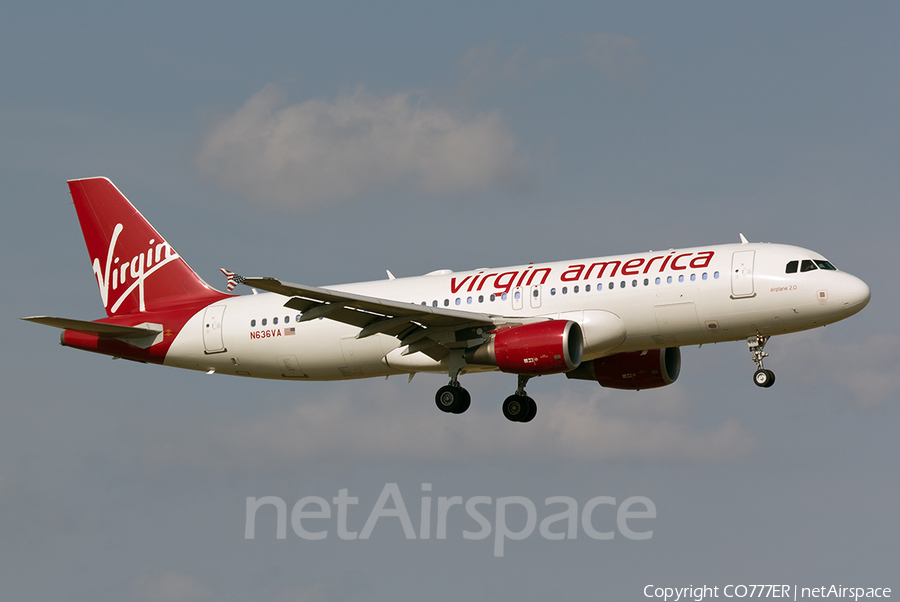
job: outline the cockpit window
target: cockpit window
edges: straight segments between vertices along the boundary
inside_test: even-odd
[[[823,260],[814,260],[815,264],[817,265],[819,269],[827,270],[836,271],[836,269],[830,262]]]
[[[797,273],[799,261],[797,259],[792,261],[788,262],[786,266],[785,273],[790,274]]]
[[[818,269],[816,265],[812,260],[806,259],[807,260],[802,260],[800,268],[800,272],[805,272],[812,271]]]

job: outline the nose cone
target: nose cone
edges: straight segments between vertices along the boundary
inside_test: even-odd
[[[852,315],[863,309],[868,303],[871,297],[871,293],[869,287],[860,279],[854,276],[847,274],[842,282],[841,291],[844,310]]]

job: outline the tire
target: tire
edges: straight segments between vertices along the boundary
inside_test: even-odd
[[[459,393],[459,388],[447,385],[438,389],[435,395],[435,402],[438,408],[444,412],[452,412],[455,407],[457,407],[462,396]]]
[[[521,422],[523,417],[527,415],[528,409],[527,398],[519,396],[514,394],[506,398],[502,405],[502,411],[504,416],[509,420],[513,422]]]
[[[533,399],[529,397],[525,397],[527,404],[527,411],[520,421],[524,423],[529,422],[534,419],[537,413],[537,404]]]
[[[437,406],[441,411],[449,413],[460,414],[467,410],[471,402],[471,398],[468,392],[462,387],[447,385],[440,388],[435,395],[435,402]]]
[[[469,393],[466,389],[460,387],[460,391],[462,394],[462,398],[461,402],[457,408],[451,411],[455,414],[461,414],[468,410],[470,406],[471,402],[471,397]]]
[[[774,372],[766,369],[756,370],[753,376],[754,383],[760,387],[766,388],[770,387],[774,384],[775,378]]]

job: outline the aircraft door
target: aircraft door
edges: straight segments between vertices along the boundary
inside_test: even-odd
[[[225,309],[225,305],[214,305],[206,308],[203,320],[203,341],[206,354],[220,353],[225,351],[223,340],[222,328],[223,316]]]
[[[731,278],[732,288],[732,298],[745,298],[755,296],[753,278],[753,274],[755,253],[754,249],[745,251],[736,251],[733,253]]]

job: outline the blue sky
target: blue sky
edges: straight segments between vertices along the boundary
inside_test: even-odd
[[[0,174],[4,184],[0,233],[9,293],[0,302],[10,330],[2,345],[3,419],[0,423],[0,582],[12,599],[226,601],[452,599],[638,599],[645,585],[756,583],[847,584],[897,588],[900,484],[896,470],[900,340],[893,311],[900,124],[899,9],[892,3],[539,3],[165,3],[97,3],[84,7],[50,3],[6,7],[0,25]],[[441,377],[305,384],[239,380],[127,363],[61,348],[55,331],[16,320],[35,313],[90,319],[102,314],[65,180],[96,175],[108,175],[206,280],[224,287],[218,267],[317,285],[459,269],[738,241],[738,236],[810,247],[870,284],[874,299],[861,314],[824,330],[772,339],[767,349],[779,383],[767,391],[751,385],[752,362],[743,342],[684,349],[682,375],[674,386],[633,395],[555,376],[528,385],[542,410],[528,429],[504,421],[498,404],[516,385],[510,375],[470,375],[473,408],[458,419],[438,413],[431,402]],[[357,495],[362,510],[350,518],[359,530],[385,484],[396,482],[416,522],[423,483],[432,483],[432,496],[525,496],[542,509],[546,497],[649,497],[658,509],[651,540],[546,540],[536,533],[493,557],[492,540],[466,541],[464,514],[450,521],[448,540],[406,541],[398,521],[386,519],[366,541],[275,539],[273,525],[260,519],[257,539],[244,540],[245,498]]]

